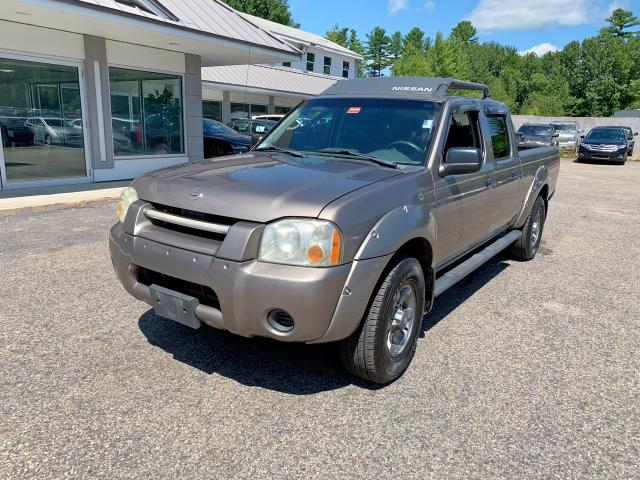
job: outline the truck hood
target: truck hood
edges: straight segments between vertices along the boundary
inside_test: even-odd
[[[252,152],[248,154],[224,157],[171,167],[153,172],[136,179],[133,185],[140,199],[154,203],[221,216],[263,223],[282,217],[317,217],[325,206],[336,199],[353,191],[394,176],[401,175],[402,171],[356,161],[321,156],[315,157],[298,158],[278,153],[262,153]]]

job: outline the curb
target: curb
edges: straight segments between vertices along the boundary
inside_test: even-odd
[[[42,205],[25,207],[20,207],[4,209],[0,209],[0,217],[10,216],[25,213],[33,213],[54,210],[60,210],[89,207],[95,205],[108,203],[116,201],[116,198],[105,197],[100,199],[83,200]]]

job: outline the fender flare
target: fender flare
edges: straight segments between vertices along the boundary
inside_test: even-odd
[[[545,185],[548,185],[549,181],[549,170],[547,166],[543,165],[538,168],[533,176],[533,179],[524,201],[520,212],[514,225],[515,228],[521,228],[524,224],[535,202]]]
[[[405,205],[389,211],[372,228],[356,253],[354,260],[363,260],[387,255],[395,252],[403,245],[409,241],[418,238],[425,239],[433,248],[436,235],[436,222],[430,206],[420,205]]]

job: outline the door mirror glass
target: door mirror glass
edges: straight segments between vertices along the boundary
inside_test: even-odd
[[[482,166],[482,153],[480,149],[468,147],[460,147],[456,148],[451,148],[447,151],[445,161],[441,168],[441,173],[445,176],[450,175],[474,173],[480,170]]]

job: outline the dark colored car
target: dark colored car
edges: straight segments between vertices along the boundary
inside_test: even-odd
[[[584,138],[581,143],[578,150],[578,160],[587,160],[610,161],[623,165],[626,161],[629,151],[629,144],[627,134],[622,127],[595,127]]]
[[[251,136],[251,144],[252,146],[258,143],[266,133],[268,133],[277,123],[276,121],[268,120],[257,120],[237,119],[231,121],[228,126],[239,133]]]
[[[633,132],[632,128],[631,127],[623,126],[618,126],[610,128],[622,128],[625,132],[627,136],[628,144],[628,152],[630,156],[633,154],[634,147],[635,145],[635,141],[634,137],[638,135],[638,132]]]
[[[553,125],[547,124],[525,124],[518,129],[517,134],[518,148],[522,150],[547,146],[558,146],[558,141],[557,140],[559,135],[554,129]]]
[[[208,119],[203,119],[204,153],[205,158],[217,157],[227,155],[244,153],[250,150],[251,146],[251,137],[247,135],[243,135],[217,121]]]
[[[26,124],[24,120],[17,118],[8,118],[0,120],[0,127],[3,146],[8,147],[12,145],[19,146],[32,146],[34,143],[34,131]]]

